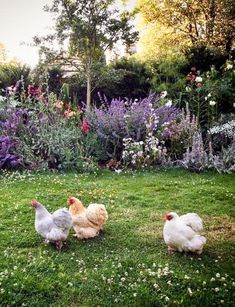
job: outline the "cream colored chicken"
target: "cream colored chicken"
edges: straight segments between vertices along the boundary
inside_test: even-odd
[[[69,206],[69,211],[72,217],[72,222],[74,230],[75,230],[76,236],[79,240],[92,238],[99,235],[100,232],[103,228],[103,226],[106,222],[108,218],[108,214],[104,205],[102,204],[90,204],[87,208],[83,206],[82,202],[78,199],[74,197],[69,197],[67,201]]]

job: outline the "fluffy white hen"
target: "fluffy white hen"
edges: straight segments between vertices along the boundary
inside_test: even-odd
[[[165,215],[165,219],[166,221],[163,230],[163,234],[164,240],[168,247],[169,252],[177,251],[181,252],[185,251],[186,252],[193,252],[198,254],[202,254],[203,247],[206,242],[206,238],[199,233],[203,230],[203,226],[202,219],[195,213],[190,213],[180,216],[174,212],[170,212]]]
[[[32,206],[35,210],[35,228],[38,234],[39,234],[44,238],[46,243],[50,242],[55,243],[57,249],[61,249],[65,240],[67,239],[70,229],[72,225],[72,219],[70,214],[67,208],[57,209],[53,214],[49,213],[47,209],[40,203],[36,200],[32,200]]]
[[[79,240],[85,239],[92,238],[98,235],[103,228],[103,226],[106,222],[108,218],[108,214],[104,205],[102,204],[90,204],[86,209],[80,200],[74,197],[69,197],[67,201],[69,206],[69,211],[72,217],[72,221],[74,230],[75,230],[76,236]]]

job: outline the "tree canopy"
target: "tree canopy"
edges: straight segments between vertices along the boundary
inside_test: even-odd
[[[45,10],[54,14],[56,23],[54,33],[42,38],[36,37],[35,42],[42,45],[41,52],[46,55],[46,58],[53,62],[61,60],[75,67],[78,71],[86,76],[87,84],[87,103],[89,108],[91,101],[91,92],[96,80],[102,74],[100,68],[105,61],[105,51],[112,48],[118,41],[122,41],[125,45],[130,46],[137,38],[137,32],[133,30],[133,26],[130,22],[131,14],[125,11],[120,12],[113,6],[114,0],[54,0],[51,6],[45,7]],[[55,46],[55,41],[58,48],[51,50],[52,42]]]
[[[232,0],[203,0],[199,1],[189,0],[181,1],[183,0],[137,0],[137,7],[148,28],[154,28],[156,32],[155,36],[159,39],[162,37],[163,41],[167,38],[170,47],[175,46],[180,39],[182,47],[189,44],[194,45],[198,44],[209,46],[221,47],[229,52],[234,44],[235,32],[235,2]],[[153,38],[149,34],[145,37]]]

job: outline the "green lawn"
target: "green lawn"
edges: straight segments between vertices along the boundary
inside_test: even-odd
[[[199,174],[178,170],[118,174],[105,171],[95,175],[65,174],[36,174],[32,175],[6,174],[0,178],[0,306],[116,306],[202,306],[233,306],[235,289],[234,260],[235,253],[234,236],[235,175],[210,173]],[[66,206],[66,198],[72,195],[78,197],[86,204],[90,202],[100,202],[105,204],[109,213],[109,218],[103,235],[93,240],[77,241],[72,235],[72,229],[65,248],[59,253],[52,245],[45,246],[34,229],[34,212],[30,205],[31,199],[36,198],[51,211]],[[166,246],[162,238],[163,214],[168,211],[175,211],[179,214],[190,212],[196,212],[203,218],[205,226],[205,235],[208,241],[201,256],[180,254],[168,255]]]

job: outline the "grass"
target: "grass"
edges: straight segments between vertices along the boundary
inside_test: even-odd
[[[231,174],[222,175],[213,173],[196,174],[180,170],[169,170],[167,171],[117,174],[105,171],[95,175],[63,174],[32,174],[6,173],[0,177],[0,306],[146,306],[227,306],[233,306],[235,287],[234,265],[235,247],[233,239],[234,231],[235,176]],[[30,205],[31,199],[36,198],[52,211],[66,205],[66,200],[69,195],[78,196],[86,205],[90,202],[100,202],[105,204],[109,213],[109,218],[103,235],[93,240],[77,241],[72,235],[72,229],[65,248],[60,253],[51,245],[45,246],[34,228],[34,213]],[[162,237],[162,230],[164,223],[162,216],[166,211],[175,211],[179,214],[190,212],[196,212],[203,218],[205,226],[204,234],[208,241],[201,256],[177,253],[169,256]]]

